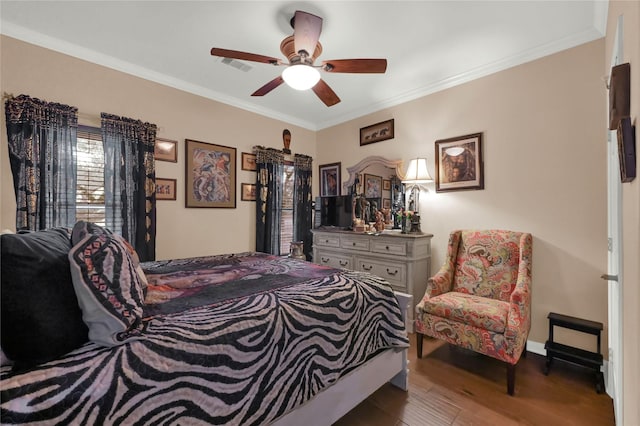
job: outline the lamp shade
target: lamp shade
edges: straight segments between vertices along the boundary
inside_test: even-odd
[[[320,74],[319,71],[311,66],[302,64],[299,64],[286,67],[282,73],[282,78],[291,88],[298,90],[308,90],[317,84],[320,78]]]
[[[425,158],[417,158],[411,160],[404,178],[402,181],[403,183],[418,184],[425,183],[433,181],[427,170],[427,164]]]

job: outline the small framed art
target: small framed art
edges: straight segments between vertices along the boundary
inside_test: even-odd
[[[319,166],[320,186],[320,196],[340,196],[340,185],[341,179],[340,175],[341,171],[341,162],[326,164]]]
[[[365,198],[381,198],[382,192],[382,178],[379,176],[364,173],[364,192]]]
[[[394,138],[394,118],[386,121],[380,122],[360,129],[360,144],[361,146],[369,144]]]
[[[256,201],[256,184],[246,183],[241,183],[241,200],[244,201]]]
[[[457,190],[484,189],[482,151],[482,133],[476,133],[463,136],[435,141],[435,156],[436,192],[456,191]]]
[[[171,162],[177,162],[177,141],[166,139],[156,138],[154,149],[154,156],[155,160]]]
[[[251,171],[255,171],[257,170],[256,159],[256,155],[251,153],[242,152],[241,155],[241,169],[244,170]]]
[[[186,139],[186,158],[185,185],[186,199],[185,203],[187,208],[196,207],[229,208],[236,208],[236,148]]]
[[[156,188],[156,200],[176,200],[176,187],[177,181],[176,179],[156,178],[155,186]]]

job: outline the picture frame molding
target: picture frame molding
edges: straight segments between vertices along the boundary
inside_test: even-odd
[[[366,127],[360,128],[360,146],[368,145],[369,144],[391,139],[395,138],[394,119],[389,119]]]
[[[155,181],[156,193],[156,200],[173,200],[171,201],[177,200],[177,179],[169,178],[160,178],[156,177]],[[158,192],[158,187],[163,184],[168,184],[170,189],[168,195],[163,194]]]
[[[237,174],[236,165],[236,148],[189,139],[185,139],[185,208],[236,208],[236,178]],[[217,153],[221,156],[225,154],[229,156],[228,167],[228,175],[229,183],[227,189],[230,198],[226,201],[218,201],[198,200],[194,195],[193,189],[197,173],[193,170],[196,166],[194,163],[194,154],[197,150],[206,151]],[[209,168],[217,166],[213,164],[209,164]]]
[[[163,161],[177,163],[178,159],[177,149],[178,141],[174,140],[167,139],[161,138],[156,138],[154,148],[154,159],[157,161]],[[163,145],[169,148],[161,149]]]
[[[327,164],[319,165],[320,192],[320,196],[341,196],[341,162],[336,162]],[[335,171],[336,187],[335,194],[328,194],[328,190],[326,186],[328,185],[326,178],[329,171]]]
[[[484,189],[484,166],[482,154],[482,146],[483,132],[454,137],[435,141],[435,185],[436,192],[443,192],[465,190],[480,190]],[[457,181],[451,181],[451,177],[444,176],[449,173],[448,169],[452,167],[446,163],[452,161],[447,159],[459,156],[450,156],[446,157],[445,151],[453,147],[457,147],[466,149],[460,155],[467,156],[465,168],[472,166],[472,172],[463,172],[472,174],[472,179],[468,179]]]

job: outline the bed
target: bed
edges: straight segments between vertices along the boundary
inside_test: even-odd
[[[303,261],[258,253],[242,253],[131,264],[129,272],[141,274],[144,283],[144,303],[138,319],[130,322],[125,341],[108,346],[94,338],[49,361],[28,367],[5,365],[0,370],[0,423],[7,424],[121,424],[330,425],[387,381],[406,390],[408,378],[407,357],[408,340],[404,327],[404,312],[410,304],[410,296],[393,292],[386,281],[370,274],[329,268]],[[11,289],[3,276],[3,310],[11,300]],[[2,273],[9,268],[3,243]],[[7,318],[3,312],[2,325],[4,350]],[[73,246],[69,257],[73,276]],[[84,298],[75,288],[79,304]],[[5,303],[5,286],[9,300]]]

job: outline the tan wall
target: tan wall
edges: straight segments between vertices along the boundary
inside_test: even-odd
[[[406,162],[414,156],[427,156],[430,174],[434,177],[434,144],[435,140],[479,132],[484,133],[485,190],[436,193],[434,184],[428,184],[429,193],[421,195],[422,229],[434,234],[432,270],[443,264],[449,232],[457,228],[500,228],[532,232],[534,239],[533,262],[533,302],[531,340],[542,343],[547,339],[547,313],[554,311],[607,323],[607,290],[600,276],[606,269],[606,191],[605,86],[603,81],[604,39],[587,44],[450,89],[318,132],[318,164],[342,161],[343,177],[346,181],[346,169],[367,155],[379,155]],[[357,129],[390,118],[395,118],[395,139],[359,147]],[[557,335],[568,342],[593,350],[596,344],[593,338],[575,333]]]
[[[254,144],[282,148],[282,130],[287,127],[292,131],[292,152],[315,156],[315,132],[304,129],[109,69],[3,36],[1,40],[1,91],[17,95],[23,93],[33,97],[79,107],[79,123],[100,126],[99,113],[106,112],[150,122],[159,125],[158,137],[178,140],[178,163],[157,162],[157,177],[177,178],[177,201],[159,201],[157,205],[157,258],[162,259],[255,250],[255,202],[240,201],[240,182],[255,182],[255,172],[242,171],[240,167],[241,152],[250,152]],[[237,148],[237,209],[184,208],[185,138],[228,146]],[[5,124],[3,112],[0,150],[1,186],[0,229],[15,229],[15,199],[8,159]]]
[[[618,424],[631,425],[640,425],[640,369],[637,364],[640,358],[640,265],[640,179],[636,178],[633,182],[622,184],[622,222],[623,244],[622,252],[623,258],[622,284],[623,316],[623,370],[623,420]],[[610,75],[609,67],[612,54],[618,16],[623,15],[623,62],[631,63],[631,117],[636,129],[636,151],[640,146],[638,142],[638,117],[640,113],[640,3],[635,1],[609,1],[609,7],[606,40],[605,68],[604,75]]]
[[[343,180],[348,179],[346,168],[373,154],[406,161],[414,156],[428,156],[430,172],[434,175],[434,140],[476,132],[484,132],[485,190],[444,193],[434,193],[434,184],[420,199],[424,230],[434,234],[432,270],[442,264],[448,233],[455,228],[501,228],[528,231],[534,235],[533,325],[530,340],[543,343],[547,334],[546,313],[556,311],[607,323],[606,288],[598,277],[606,268],[606,149],[602,130],[605,113],[605,88],[601,78],[604,65],[604,40],[597,41],[315,133],[218,103],[8,38],[2,37],[2,90],[78,106],[81,122],[92,125],[103,111],[157,123],[160,128],[158,136],[179,140],[179,164],[158,162],[157,177],[178,177],[178,201],[158,202],[158,259],[247,250],[254,249],[254,203],[238,201],[238,209],[184,209],[184,138],[238,147],[238,156],[255,144],[280,147],[282,127],[292,128],[294,151],[313,155],[315,165],[342,161]],[[2,133],[2,199],[0,227],[14,228],[15,206],[6,151],[6,134]],[[357,140],[360,127],[395,117],[395,139],[360,147]],[[592,340],[570,333],[567,342],[592,349]],[[254,173],[238,170],[238,183],[253,181]]]

